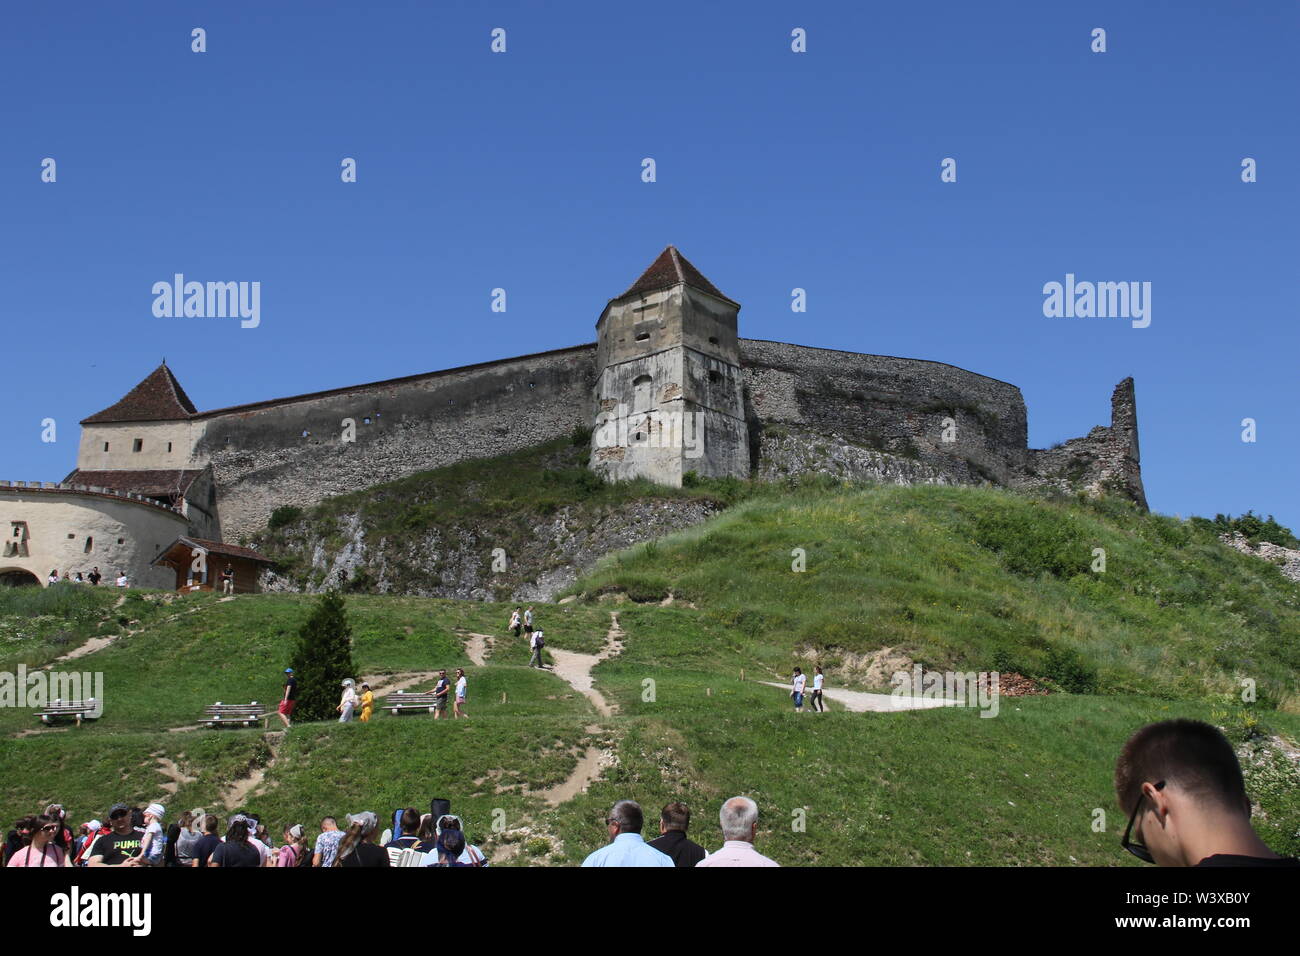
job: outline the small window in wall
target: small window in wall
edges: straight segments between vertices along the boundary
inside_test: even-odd
[[[11,525],[12,531],[11,535],[6,541],[4,547],[4,557],[26,557],[30,555],[27,542],[28,536],[28,530],[27,523],[22,521],[12,521]]]
[[[530,382],[529,381],[528,386],[530,389],[535,388],[535,382]]]
[[[117,544],[122,546],[125,542],[125,538],[118,538],[117,540]]]
[[[172,442],[168,442],[167,445],[167,452],[170,453],[172,452]]]
[[[93,549],[93,537],[89,536],[86,539],[84,550],[84,553],[91,553]]]
[[[708,339],[709,343],[714,345],[718,345],[720,340],[715,336],[710,336]]]
[[[110,443],[108,442],[104,442],[103,449],[104,452],[108,452],[110,448]]]
[[[640,332],[635,337],[636,342],[647,342],[651,335],[647,332]]]
[[[76,535],[75,533],[68,533],[67,538],[69,539],[73,539],[77,536]]]
[[[723,377],[721,373],[715,370],[709,370],[708,375],[708,379],[711,384],[718,384],[723,381]]]
[[[142,439],[136,438],[133,442],[133,452],[139,453],[142,449]]]
[[[372,424],[371,423],[371,418],[369,417],[364,417],[363,420],[363,424],[368,425]]]

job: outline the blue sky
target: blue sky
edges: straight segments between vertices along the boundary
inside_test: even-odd
[[[1183,515],[1257,510],[1297,528],[1296,281],[1300,250],[1299,3],[993,3],[272,3],[7,4],[0,16],[0,261],[5,397],[0,423],[0,478],[59,480],[75,465],[79,419],[110,405],[165,357],[201,410],[593,341],[596,317],[671,242],[742,307],[741,335],[947,362],[1018,384],[1028,404],[1031,446],[1043,447],[1108,422],[1110,389],[1127,374],[1136,377],[1144,479],[1153,509]],[[261,326],[243,330],[236,319],[155,318],[151,286],[179,272],[198,280],[261,282]],[[1044,317],[1042,286],[1069,273],[1083,280],[1152,282],[1152,323]],[[1258,183],[1240,182],[1242,157],[1258,160]],[[190,52],[191,28],[207,29],[208,53]],[[341,158],[357,159],[358,183],[340,182]],[[791,288],[807,289],[808,313],[790,312]],[[942,158],[957,159],[958,182],[940,183]],[[489,311],[492,288],[507,289],[508,312]],[[507,53],[489,52],[492,28],[507,30]],[[790,52],[793,28],[807,29],[808,53]],[[42,158],[57,159],[57,183],[40,182]],[[1106,28],[1108,52],[1090,52],[1092,28]],[[1258,420],[1257,443],[1239,440],[1244,417]],[[641,159],[656,159],[658,182],[641,183]],[[41,442],[41,421],[57,420],[58,442]]]

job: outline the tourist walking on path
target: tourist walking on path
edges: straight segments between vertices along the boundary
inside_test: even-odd
[[[435,686],[434,693],[435,697],[434,704],[435,709],[434,716],[434,720],[444,717],[446,713],[447,701],[448,696],[451,686],[445,670],[439,671],[439,680]]]
[[[811,697],[811,706],[814,711],[824,712],[825,710],[823,695],[823,687],[824,677],[821,665],[815,666],[815,672]]]
[[[456,672],[455,695],[453,717],[456,718],[469,716],[465,710],[467,689],[467,679],[463,668],[457,668]]]
[[[525,612],[524,617],[524,633],[530,636],[534,628],[534,616],[532,606],[529,606]]]
[[[520,636],[522,626],[521,615],[521,609],[517,607],[512,612],[508,626],[508,630],[513,633],[516,638]]]
[[[530,667],[534,667],[545,668],[542,659],[542,651],[545,645],[543,630],[539,630],[533,632],[530,639],[530,646],[532,650],[532,657],[530,661]]]
[[[368,683],[362,683],[361,688],[362,692],[360,698],[361,714],[359,719],[363,722],[369,722],[373,711],[374,700],[374,696],[369,687]]]
[[[804,691],[806,684],[806,678],[799,666],[794,667],[791,696],[793,700],[796,712],[802,712],[803,706]]]
[[[339,722],[343,723],[351,720],[355,708],[358,702],[358,697],[355,691],[353,679],[349,678],[342,682],[343,689],[341,701],[336,709],[341,715]]]
[[[295,706],[296,700],[297,681],[292,668],[286,668],[284,672],[285,676],[285,685],[283,695],[278,707],[278,715],[283,724],[288,729],[291,725],[291,716]]]

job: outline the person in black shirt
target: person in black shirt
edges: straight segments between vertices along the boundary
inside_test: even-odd
[[[139,855],[144,832],[142,828],[133,826],[133,810],[123,804],[115,804],[109,814],[110,832],[96,838],[88,854],[87,866],[139,866]]]
[[[690,817],[690,810],[684,803],[674,802],[665,806],[661,812],[660,829],[661,837],[649,842],[649,846],[669,856],[678,868],[693,867],[708,855],[705,849],[687,838],[687,833]]]
[[[261,866],[262,862],[261,854],[249,841],[248,823],[242,819],[236,819],[230,824],[225,841],[216,847],[208,861],[208,867],[227,868],[256,868]]]
[[[291,726],[290,719],[295,705],[297,682],[292,668],[286,668],[284,672],[285,676],[285,686],[281,701],[278,708],[278,715],[286,728]]]
[[[366,811],[361,813],[348,815],[349,827],[339,846],[334,865],[338,867],[390,867],[390,863],[387,851],[371,842],[378,824],[377,818],[373,812]]]
[[[95,566],[88,576],[88,580],[93,586],[97,586],[102,578],[102,576],[97,566]]]
[[[223,844],[217,834],[220,823],[219,817],[208,813],[203,820],[204,834],[196,843],[192,851],[193,858],[192,867],[208,867],[212,853]]]
[[[411,808],[407,808],[401,813],[400,824],[400,835],[395,838],[385,845],[385,849],[418,849],[421,842],[418,832],[421,822],[421,816],[418,810]]]
[[[1300,859],[1279,857],[1260,839],[1250,824],[1251,808],[1240,767],[1232,746],[1218,729],[1199,720],[1175,719],[1147,725],[1136,732],[1125,745],[1116,763],[1115,786],[1120,807],[1131,816],[1120,845],[1142,860],[1164,866],[1300,866]]]

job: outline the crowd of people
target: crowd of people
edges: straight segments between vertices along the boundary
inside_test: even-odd
[[[390,829],[379,835],[379,819],[371,810],[347,815],[345,828],[332,817],[324,817],[313,841],[301,822],[284,826],[278,846],[259,816],[246,810],[225,819],[200,809],[186,811],[166,827],[167,810],[157,802],[142,808],[116,803],[103,821],[92,819],[74,829],[63,806],[51,803],[39,814],[19,820],[4,842],[3,857],[6,867],[88,866],[289,867],[487,866],[484,852],[469,843],[461,819],[450,813],[450,803],[438,798],[426,814],[410,807],[395,810]],[[1114,778],[1117,800],[1129,820],[1119,845],[1139,859],[1165,866],[1300,866],[1300,859],[1275,854],[1250,825],[1251,809],[1239,763],[1230,743],[1217,728],[1197,720],[1175,719],[1144,726],[1127,741],[1117,761]],[[688,837],[691,809],[681,802],[668,803],[659,814],[659,835],[648,842],[642,835],[645,823],[641,806],[633,800],[618,800],[603,819],[609,842],[585,857],[583,867],[770,867],[780,865],[754,848],[758,835],[758,806],[750,797],[735,796],[722,803],[718,816],[722,845],[711,853]]]
[[[51,586],[61,583],[98,585],[103,578],[98,566],[94,566],[91,570],[83,575],[82,571],[72,572],[64,569],[61,577],[58,569],[52,569],[47,579],[47,584]],[[121,588],[129,588],[129,578],[124,570],[120,570],[115,580],[115,586]]]

